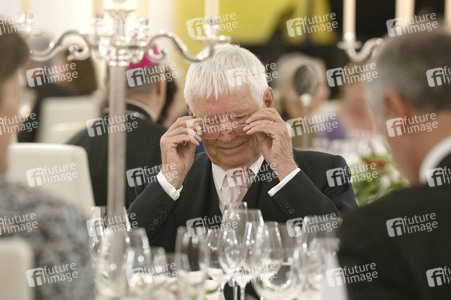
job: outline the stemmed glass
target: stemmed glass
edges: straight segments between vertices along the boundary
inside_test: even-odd
[[[129,288],[129,295],[138,299],[146,299],[147,295],[151,291],[152,273],[151,255],[149,243],[145,230],[142,228],[132,229],[128,234],[130,241],[130,246],[127,252],[126,263],[126,269]]]
[[[274,265],[270,271],[259,276],[259,280],[252,281],[253,286],[257,292],[262,298],[274,300],[283,300],[296,298],[301,290],[303,282],[300,276],[299,267],[297,260],[296,242],[295,237],[289,235],[285,224],[279,224],[278,227],[280,233],[282,249],[280,253],[283,259],[279,260],[274,260]]]
[[[207,274],[215,281],[219,284],[219,299],[224,299],[224,287],[229,279],[229,275],[222,269],[219,259],[219,241],[222,236],[223,232],[222,230],[217,230],[209,229],[206,239],[206,252],[209,259],[209,263],[207,265]]]
[[[121,231],[114,231],[109,228],[106,228],[102,239],[101,247],[98,259],[96,271],[96,290],[99,297],[107,299],[120,299],[126,297],[127,293],[126,262],[126,254],[130,245],[130,241],[127,232]]]
[[[177,275],[180,293],[179,294],[182,300],[198,300],[203,299],[204,289],[204,285],[206,278],[206,265],[209,265],[208,258],[206,254],[205,237],[204,232],[198,230],[202,227],[196,227],[197,231],[195,233],[188,231],[186,227],[179,227],[177,231],[175,254],[175,261],[177,269]]]
[[[342,222],[341,218],[334,215],[333,213],[329,215],[317,216],[305,216],[303,224],[301,241],[302,246],[300,250],[301,260],[307,281],[306,290],[320,291],[325,272],[327,256],[335,256],[339,246],[339,240],[337,236],[338,229]]]
[[[97,261],[100,252],[101,246],[102,238],[104,234],[105,226],[104,219],[106,215],[106,210],[105,206],[95,206],[91,208],[90,213],[88,219],[86,223],[89,237],[89,247],[91,251],[92,259],[94,266]]]
[[[238,209],[230,208],[224,211],[222,229],[223,227],[222,236],[219,242],[219,261],[221,266],[228,276],[232,278],[234,285],[234,300],[237,300],[237,279],[240,278],[242,294],[243,295],[246,281],[243,286],[246,274],[244,274],[240,269],[242,266],[243,260],[246,256],[243,254],[246,250],[244,246],[245,239],[246,226],[248,222],[263,225],[263,218],[260,210],[254,209]]]

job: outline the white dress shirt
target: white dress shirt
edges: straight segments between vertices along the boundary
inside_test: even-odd
[[[451,136],[443,140],[433,147],[427,154],[423,160],[419,172],[419,177],[420,183],[424,184],[428,182],[426,173],[428,170],[436,168],[441,161],[447,156],[451,153]]]
[[[231,190],[231,187],[225,187],[223,183],[226,179],[226,175],[227,171],[220,167],[212,163],[212,171],[214,182],[218,195],[219,201],[219,205],[222,211],[225,203],[229,202],[232,197],[233,193],[238,192]],[[157,180],[163,189],[173,200],[177,200],[180,196],[183,186],[178,190],[167,181],[164,175],[160,172],[157,176]],[[267,193],[272,197],[290,181],[301,169],[297,168],[288,175]],[[255,173],[253,174],[258,174],[258,170],[259,171],[264,159],[261,155],[249,168]],[[238,186],[233,188],[240,190]]]

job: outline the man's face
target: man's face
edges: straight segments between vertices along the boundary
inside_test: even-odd
[[[224,116],[228,117],[227,121],[222,122],[222,126],[232,128],[232,131],[225,130],[221,132],[217,138],[211,139],[201,138],[206,152],[212,162],[226,170],[241,167],[248,166],[255,162],[261,154],[256,137],[247,135],[242,130],[243,126],[233,126],[241,122],[244,122],[247,117],[259,110],[259,105],[257,101],[251,97],[251,93],[247,90],[243,90],[233,95],[227,97],[221,96],[216,100],[213,96],[208,99],[198,98],[193,98],[193,105],[195,109],[196,117],[211,120],[216,116],[218,119],[225,120]]]

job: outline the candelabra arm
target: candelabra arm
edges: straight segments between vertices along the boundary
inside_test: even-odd
[[[42,51],[32,50],[30,52],[32,59],[36,61],[47,61],[53,58],[59,50],[66,48],[69,50],[69,54],[67,57],[68,61],[75,60],[84,60],[90,57],[90,45],[88,40],[86,36],[74,30],[70,30],[62,34],[57,40],[53,41],[49,44],[48,48]],[[73,42],[68,45],[67,40],[72,36],[74,36],[82,39],[84,44],[83,46]]]
[[[167,53],[163,50],[161,50],[159,55],[155,55],[152,49],[152,45],[159,39],[165,38],[171,40],[176,48],[188,62],[194,63],[201,62],[208,58],[212,56],[214,52],[214,46],[216,39],[207,39],[206,41],[208,46],[208,50],[205,54],[201,56],[197,55],[194,57],[189,54],[186,46],[177,36],[170,32],[162,32],[157,34],[151,38],[146,49],[146,52],[150,59],[155,62],[160,62],[166,57]],[[221,41],[221,36],[217,39]]]
[[[376,52],[378,47],[383,43],[383,39],[379,38],[373,38],[368,40],[358,52],[356,49],[356,44],[359,43],[354,40],[348,40],[344,39],[343,41],[338,43],[338,48],[344,50],[351,61],[356,62],[362,62],[370,57]]]

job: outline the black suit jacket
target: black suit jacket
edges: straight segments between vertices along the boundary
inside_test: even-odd
[[[279,183],[277,176],[267,163],[263,162],[261,169],[257,175],[258,179],[254,180],[243,200],[248,203],[248,207],[261,209],[264,220],[270,221],[285,222],[290,219],[312,215],[320,215],[330,213],[335,213],[339,215],[357,206],[351,184],[347,183],[333,188],[329,187],[326,175],[327,170],[340,167],[345,167],[346,163],[342,157],[316,152],[300,151],[294,150],[294,157],[301,171],[271,198],[267,192]],[[212,174],[211,162],[206,153],[196,155],[194,163],[183,183],[183,189],[179,198],[175,201],[169,197],[157,181],[149,184],[131,205],[129,209],[130,215],[134,213],[139,226],[146,229],[151,245],[164,247],[166,251],[173,252],[175,247],[176,231],[178,226],[186,226],[189,219],[202,218],[208,227],[220,225],[222,215],[219,206],[219,201]]]
[[[352,283],[347,285],[350,299],[376,299],[380,300],[403,299],[451,299],[451,184],[444,184],[440,186],[430,187],[426,185],[416,186],[394,192],[368,205],[345,216],[341,232],[341,248],[339,254],[340,265],[347,267],[374,263],[378,274],[378,278],[369,283],[363,282]],[[432,213],[436,214],[437,228],[429,232],[425,231],[409,233],[394,225],[392,219],[415,216],[421,216]],[[432,269],[445,267],[449,268],[449,283],[438,285],[433,287],[429,286],[426,271]],[[440,163],[439,167],[451,167],[451,154]],[[394,237],[388,236],[389,229]],[[435,280],[439,280],[437,273]],[[395,234],[394,229],[398,230]]]
[[[127,123],[136,122],[136,128],[132,128],[127,134],[126,163],[126,170],[149,167],[161,164],[160,143],[160,138],[165,133],[165,129],[152,121],[149,115],[143,109],[127,103],[127,114],[136,112],[139,117],[134,119],[129,118]],[[87,150],[91,178],[95,201],[96,206],[104,206],[107,202],[108,146],[108,134],[98,135],[93,137],[89,136],[87,129],[84,129],[68,142],[70,144],[81,146]],[[128,179],[124,173],[126,185],[126,208],[135,198],[135,186],[131,186]],[[140,184],[136,180],[134,184]],[[105,113],[102,118],[108,115]]]

